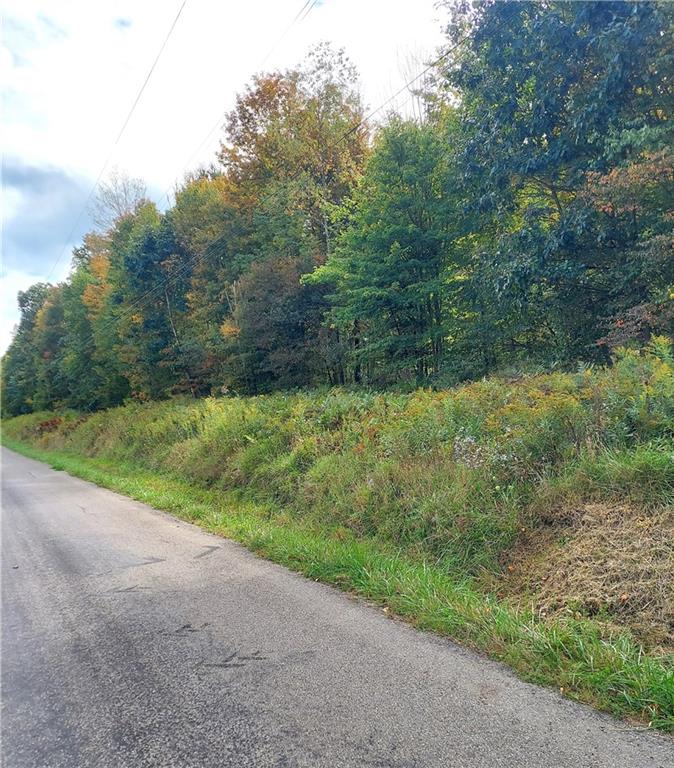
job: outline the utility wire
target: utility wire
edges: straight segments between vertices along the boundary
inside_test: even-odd
[[[316,5],[318,1],[319,0],[307,0],[311,1],[311,5],[301,17],[300,21],[302,21],[308,16],[310,12]],[[304,4],[308,6],[308,2]]]
[[[432,62],[390,97],[365,116],[354,126],[342,136],[338,143],[344,140],[366,123],[374,116],[412,86],[417,81],[430,71],[436,67],[460,46],[468,37],[464,37]]]
[[[149,71],[123,124],[115,141],[115,145],[119,142],[136,108],[159,60],[174,30],[186,4],[187,0],[183,0],[176,16],[157,54]]]
[[[259,65],[258,69],[261,70],[270,57],[294,26],[297,23],[304,20],[317,4],[318,0],[305,0],[303,5],[281,34],[274,42],[267,52]],[[182,167],[181,173],[185,171],[222,124],[229,111],[229,105],[218,117],[198,146],[191,154]],[[171,189],[178,180],[177,177],[173,183],[166,189],[159,199],[161,200],[165,198],[170,205],[170,200],[168,196]]]
[[[164,50],[174,30],[186,4],[187,0],[183,1],[148,72],[124,121],[97,177],[89,192],[85,201],[69,233],[58,257],[52,266],[47,276],[48,281],[62,258],[78,226],[83,215],[92,199],[116,149],[125,131]]]

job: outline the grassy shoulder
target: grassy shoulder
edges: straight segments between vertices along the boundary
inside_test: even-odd
[[[603,627],[586,619],[552,623],[541,622],[532,612],[517,610],[448,576],[442,568],[413,560],[368,541],[336,537],[334,531],[268,517],[267,510],[233,495],[200,488],[163,474],[140,470],[135,466],[31,447],[4,437],[5,446],[77,476],[129,496],[239,542],[260,555],[317,580],[339,587],[376,603],[419,628],[446,635],[508,664],[528,681],[556,687],[567,696],[620,716],[637,719],[665,731],[674,731],[674,662],[666,657],[651,657],[625,632],[607,638]]]
[[[442,633],[506,662],[523,677],[620,716],[639,719],[663,730],[674,731],[674,588],[674,362],[669,341],[660,339],[649,351],[625,354],[613,368],[484,381],[441,392],[419,391],[404,395],[335,390],[255,397],[137,403],[97,414],[29,414],[3,422],[3,440],[8,446],[235,539],[265,557],[370,600],[419,627]]]

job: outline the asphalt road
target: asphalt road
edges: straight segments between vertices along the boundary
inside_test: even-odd
[[[674,765],[674,739],[639,730],[561,698],[557,693],[520,682],[507,669],[445,640],[413,630],[378,610],[256,557],[236,545],[128,499],[3,449],[2,590],[2,751],[4,768],[90,768],[302,766],[307,768],[361,766],[470,768],[647,767]]]

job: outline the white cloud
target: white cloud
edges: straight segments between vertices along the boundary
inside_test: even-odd
[[[218,143],[217,130],[194,156],[194,152],[221,114],[233,106],[235,96],[263,63],[266,70],[297,65],[312,45],[324,39],[344,48],[360,71],[365,101],[374,107],[400,88],[411,73],[407,58],[430,59],[443,40],[442,16],[431,0],[323,0],[269,52],[303,4],[302,0],[261,0],[251,3],[215,3],[209,0],[189,0],[122,139],[111,154],[109,163],[145,180],[158,197],[182,177],[189,160],[191,167],[211,160]],[[66,177],[86,179],[91,186],[109,152],[123,121],[181,3],[120,0],[53,2],[46,0],[5,0],[3,42],[0,58],[4,101],[3,132],[4,152],[29,167],[60,169]],[[46,276],[44,252],[26,266],[26,274],[33,272]],[[31,217],[30,210],[15,203],[5,225],[17,224],[12,216]],[[73,204],[59,230],[69,230],[78,213]],[[27,229],[31,222],[23,220],[18,225]],[[50,254],[63,247],[52,244]]]

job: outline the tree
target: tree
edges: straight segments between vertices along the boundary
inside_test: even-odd
[[[258,372],[262,376],[261,387],[294,385],[299,379],[272,361],[293,357],[298,372],[303,371],[309,382],[338,366],[332,335],[321,328],[322,317],[329,309],[322,286],[301,283],[302,270],[311,271],[329,255],[335,237],[330,213],[349,195],[367,153],[367,132],[362,122],[362,106],[355,85],[357,74],[343,54],[320,45],[297,70],[258,76],[238,100],[227,121],[226,138],[219,155],[228,180],[227,208],[233,213],[218,246],[224,263],[241,269],[223,280],[228,312],[219,324],[228,352],[229,367],[225,379],[256,392]],[[281,291],[283,305],[290,318],[304,317],[301,321],[280,322],[275,308],[270,305],[274,285]],[[269,319],[263,345],[257,346],[256,335],[263,315]]]
[[[64,320],[63,285],[58,285],[51,288],[35,317],[35,324],[33,330],[33,343],[35,350],[35,358],[34,362],[35,378],[33,398],[33,409],[38,410],[53,409],[63,405],[68,401],[69,392],[68,383],[62,373],[61,361],[66,330]]]
[[[231,339],[230,384],[235,388],[255,393],[311,385],[321,380],[325,372],[316,339],[319,331],[320,310],[324,309],[320,293],[313,288],[301,284],[300,278],[307,268],[299,258],[271,256],[262,260],[256,260],[237,285],[237,299],[231,321],[227,321],[221,329],[224,335]],[[316,301],[320,306],[318,317],[313,305]]]
[[[441,370],[448,327],[448,318],[445,303],[448,283],[459,268],[460,250],[451,246],[458,233],[448,175],[449,157],[436,123],[419,124],[395,119],[380,133],[353,201],[346,204],[344,210],[347,223],[336,250],[324,267],[318,269],[310,280],[334,284],[332,321],[352,337],[355,378],[363,366],[375,380],[390,381],[400,378],[422,382]]]
[[[181,354],[180,323],[186,307],[185,298],[189,277],[183,270],[184,258],[177,246],[169,217],[160,215],[153,203],[146,203],[137,210],[134,216],[122,221],[112,239],[112,267],[117,337],[116,351],[124,366],[124,374],[128,381],[133,395],[141,399],[161,398],[178,389],[192,390],[191,375]]]
[[[502,3],[484,2],[459,6],[450,34],[455,43],[469,32],[456,65],[449,68],[448,82],[461,93],[463,122],[467,138],[462,166],[462,179],[478,187],[472,206],[494,237],[475,254],[475,279],[488,282],[493,299],[487,310],[496,359],[511,357],[514,350],[565,360],[581,358],[607,359],[597,342],[617,306],[643,301],[642,278],[634,280],[633,248],[640,235],[623,230],[616,239],[617,229],[583,195],[590,174],[606,174],[643,148],[643,136],[671,136],[674,62],[671,46],[673,12],[666,3],[542,2]],[[621,278],[627,272],[632,278],[628,283]]]
[[[82,246],[75,249],[71,274],[63,287],[63,296],[65,335],[62,344],[61,371],[69,387],[68,405],[81,410],[88,410],[119,405],[129,395],[129,385],[122,372],[123,367],[116,349],[116,321],[112,299],[113,287],[110,277],[110,242],[108,237],[97,233],[88,233],[84,237]]]
[[[18,292],[18,303],[21,316],[11,344],[2,361],[2,401],[3,411],[11,415],[26,413],[33,410],[35,389],[35,365],[37,353],[35,343],[34,332],[39,312],[47,299],[51,288],[49,284],[39,282],[33,285],[25,291]]]
[[[231,316],[233,287],[252,261],[252,234],[251,213],[241,202],[238,188],[223,172],[210,171],[189,176],[176,194],[175,206],[168,214],[178,247],[183,256],[183,278],[187,283],[185,292],[186,312],[182,335],[182,350],[191,357],[189,365],[198,383],[197,391],[202,392],[220,388],[227,377],[228,340],[221,335],[221,327],[226,318]]]
[[[143,203],[147,202],[147,191],[145,183],[141,179],[131,177],[116,169],[110,175],[109,179],[98,186],[98,191],[93,207],[93,215],[94,221],[99,230],[105,232],[110,231],[120,219],[132,215]]]
[[[674,153],[669,146],[656,151],[648,150],[632,154],[629,160],[613,168],[606,174],[588,173],[585,199],[605,221],[604,228],[610,232],[614,243],[620,243],[624,249],[620,270],[612,275],[613,283],[606,288],[610,292],[608,331],[599,342],[610,347],[621,346],[631,341],[648,342],[653,333],[674,334],[674,200]]]
[[[350,190],[358,175],[367,152],[367,130],[363,123],[363,107],[356,87],[357,73],[342,51],[333,52],[328,45],[320,45],[310,53],[303,67],[283,73],[274,73],[255,77],[251,86],[240,96],[226,123],[226,140],[218,154],[227,173],[241,190],[242,199],[254,207],[269,184],[276,186],[297,182],[293,201],[304,214],[324,258],[329,250],[331,237],[328,210],[330,205],[338,204]]]

